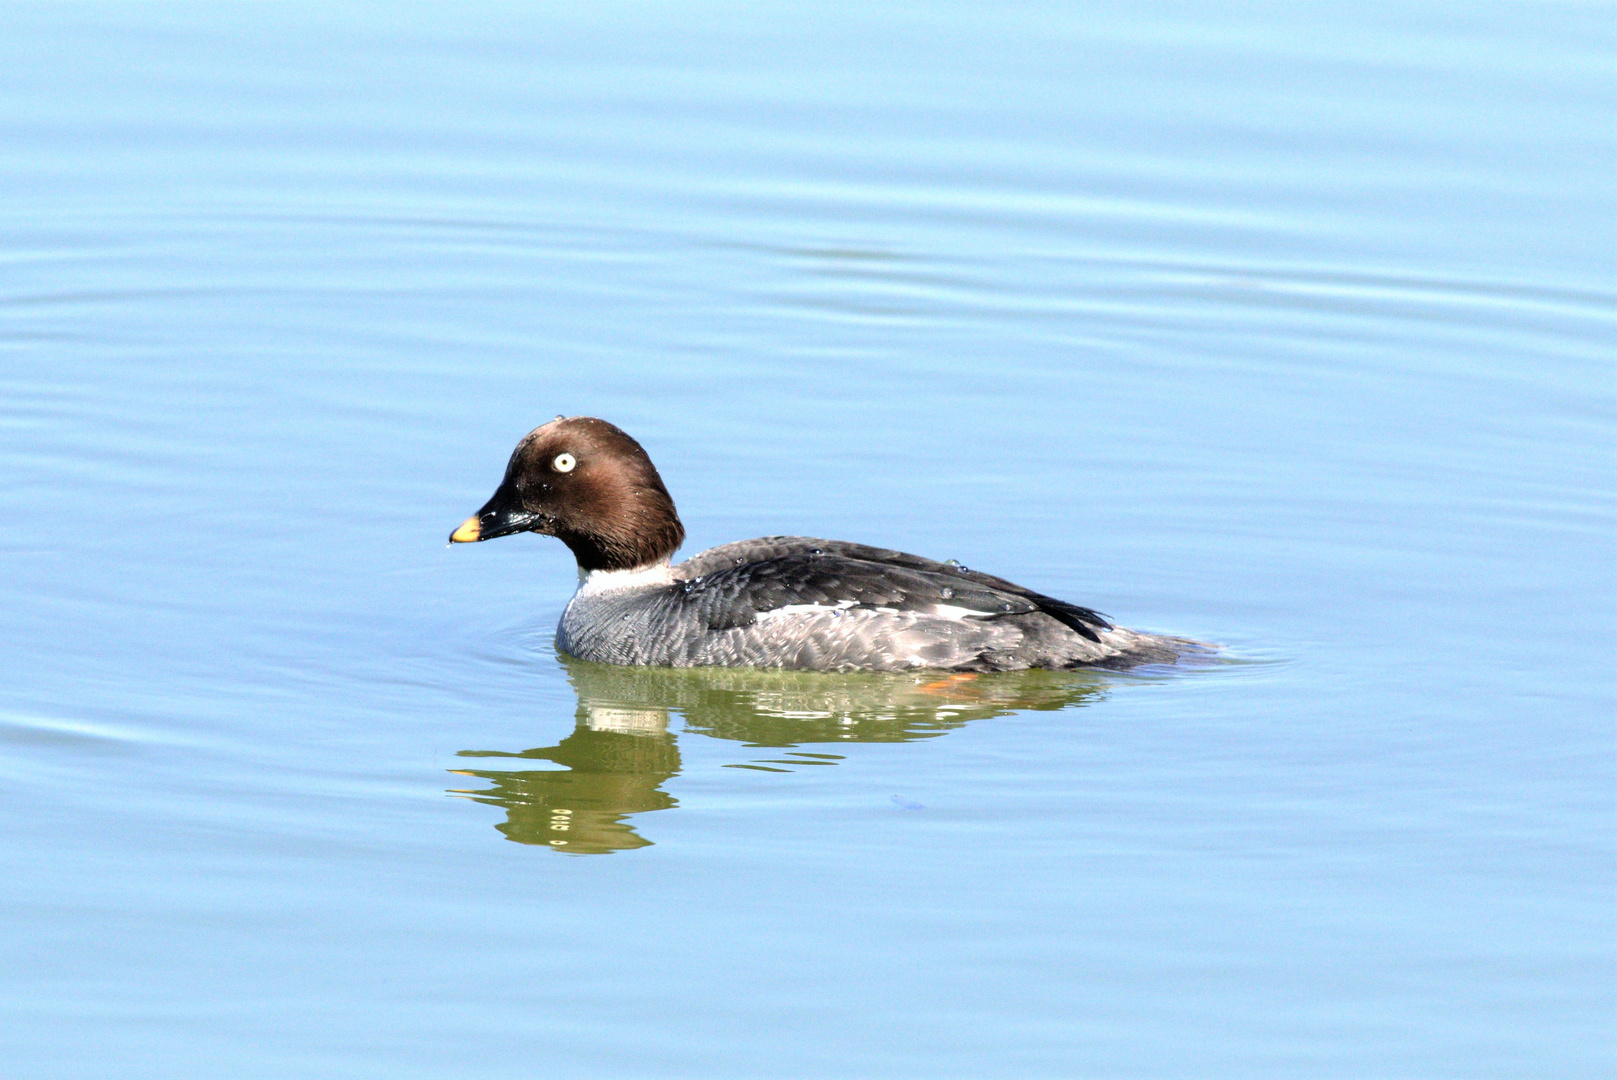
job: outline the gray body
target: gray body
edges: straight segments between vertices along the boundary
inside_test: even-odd
[[[837,671],[931,669],[979,672],[1033,668],[1122,667],[1174,662],[1188,653],[1206,653],[1208,648],[1195,642],[1113,627],[1104,617],[991,576],[896,551],[806,537],[770,537],[718,546],[677,565],[589,576],[562,616],[555,640],[560,651],[585,660],[612,664],[680,667],[745,666]]]

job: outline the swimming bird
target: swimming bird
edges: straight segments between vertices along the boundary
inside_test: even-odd
[[[589,417],[559,417],[521,439],[492,498],[450,534],[452,544],[480,541],[526,531],[555,537],[567,545],[577,560],[579,587],[559,620],[557,649],[580,659],[618,665],[756,667],[838,671],[929,669],[978,672],[1033,668],[1130,667],[1210,651],[1201,643],[1116,627],[1100,613],[956,564],[857,543],[796,536],[772,536],[726,544],[671,563],[686,534],[671,498],[648,454],[634,438],[607,421]]]

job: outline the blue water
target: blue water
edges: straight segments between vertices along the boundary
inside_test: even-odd
[[[483,6],[7,5],[0,21],[0,573],[1,1043],[8,1077],[1609,1077],[1615,1068],[1617,480],[1617,28],[1608,5],[1258,5],[594,5],[579,11]],[[528,535],[450,550],[443,537],[489,495],[518,436],[559,413],[605,416],[644,442],[680,506],[692,551],[757,534],[807,532],[957,559],[1149,629],[1219,642],[1236,663],[1172,674],[1037,673],[974,679],[602,670],[557,657],[549,638],[576,576],[562,545]]]

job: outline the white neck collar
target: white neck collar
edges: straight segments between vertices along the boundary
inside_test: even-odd
[[[629,570],[598,570],[586,571],[580,568],[577,595],[586,596],[627,589],[673,584],[674,579],[669,562],[665,560],[648,566]]]

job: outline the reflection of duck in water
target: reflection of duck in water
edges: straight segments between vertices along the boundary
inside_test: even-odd
[[[492,789],[454,792],[477,801],[507,808],[507,821],[496,827],[514,842],[549,845],[559,850],[584,854],[603,853],[650,845],[622,820],[630,814],[667,809],[678,804],[659,785],[679,772],[680,758],[673,734],[666,730],[667,713],[660,713],[655,723],[644,723],[638,718],[605,710],[591,716],[581,704],[577,728],[557,745],[513,753],[493,751],[463,751],[461,756],[479,758],[512,758],[551,762],[565,767],[559,770],[454,770],[492,782]]]
[[[1095,611],[953,564],[859,544],[802,537],[770,537],[723,545],[671,566],[685,533],[672,500],[644,448],[620,429],[596,418],[556,418],[519,442],[495,495],[451,534],[452,542],[472,542],[525,531],[557,536],[577,558],[581,584],[558,625],[557,646],[568,655],[615,665],[761,667],[838,671],[938,669],[981,672],[1034,668],[1125,667],[1168,662],[1211,651],[1200,643],[1117,628]]]
[[[566,767],[561,770],[455,770],[494,783],[492,788],[454,793],[507,809],[508,821],[497,827],[510,839],[574,853],[601,853],[649,845],[623,818],[678,805],[660,786],[680,771],[680,756],[667,721],[677,712],[686,731],[751,746],[787,749],[808,745],[899,742],[939,736],[968,722],[1028,710],[1053,710],[1082,705],[1105,696],[1104,681],[1084,672],[1027,671],[979,675],[930,672],[849,674],[753,669],[662,669],[595,664],[562,657],[579,699],[576,729],[557,745],[519,752],[463,751],[462,757],[543,760]],[[833,763],[843,755],[798,753],[790,757],[738,762],[736,767],[785,772],[797,765]]]

